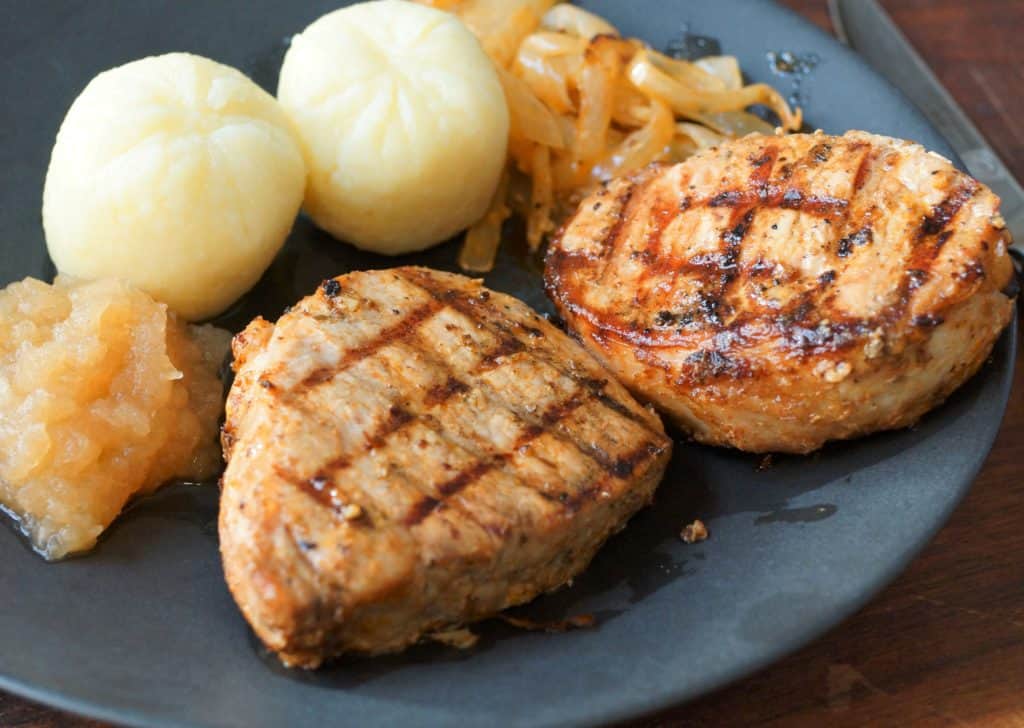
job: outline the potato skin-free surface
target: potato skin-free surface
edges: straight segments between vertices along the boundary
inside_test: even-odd
[[[143,58],[96,75],[73,103],[58,132],[46,177],[43,200],[43,220],[49,252],[60,272],[88,279],[111,277],[127,280],[190,321],[209,318],[223,311],[256,283],[283,244],[303,200],[306,172],[301,152],[287,118],[273,97],[236,69],[184,52]]]
[[[228,586],[257,635],[289,665],[311,667],[344,652],[382,653],[402,650],[428,632],[479,619],[559,587],[585,568],[600,545],[650,500],[672,450],[657,415],[641,406],[581,347],[519,301],[460,276],[417,268],[347,274],[326,282],[273,325],[259,318],[234,340],[236,379],[229,396],[223,441],[227,462],[220,509],[220,542]]]
[[[998,214],[999,200],[987,187],[956,170],[948,161],[913,143],[852,131],[841,137],[822,135],[752,136],[705,151],[676,166],[651,168],[633,177],[616,180],[584,202],[549,251],[546,270],[548,292],[571,329],[640,399],[653,403],[699,441],[757,452],[809,452],[832,440],[911,425],[977,371],[1012,314],[1015,291],[1007,230]]]
[[[337,238],[375,252],[392,255],[420,250],[445,240],[479,220],[487,210],[505,164],[509,130],[509,113],[498,75],[474,34],[453,15],[408,2],[380,0],[352,5],[324,15],[292,39],[281,69],[277,97],[295,124],[310,173],[304,207],[318,226]]]

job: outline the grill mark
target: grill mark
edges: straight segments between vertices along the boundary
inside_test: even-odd
[[[709,254],[701,254],[677,265],[678,270],[684,272],[698,272],[705,275],[716,274],[721,274],[728,261],[720,252]],[[739,275],[752,278],[769,277],[775,268],[776,263],[760,258],[749,265],[742,265],[737,262],[736,269]],[[679,315],[667,310],[657,311],[656,316],[660,316],[664,320],[654,322],[659,326],[670,326],[678,321]]]
[[[856,142],[848,147],[848,152],[856,152],[866,147],[867,151],[860,156],[852,181],[850,194],[845,206],[832,210],[839,219],[831,228],[836,239],[836,250],[838,257],[845,258],[853,252],[854,247],[869,243],[873,238],[872,222],[871,217],[874,206],[869,204],[867,210],[859,215],[857,220],[853,220],[854,211],[861,209],[865,185],[871,176],[879,151],[863,142]],[[826,221],[831,222],[828,215]]]
[[[577,450],[582,454],[588,457],[604,471],[611,476],[622,479],[627,478],[632,472],[633,467],[629,458],[614,457],[602,448],[596,445],[573,442]]]
[[[749,178],[750,182],[762,188],[766,185],[772,174],[775,164],[779,157],[779,147],[773,144],[770,144],[763,149],[761,155],[753,166],[754,168]]]
[[[575,513],[588,501],[593,500],[608,484],[611,479],[615,478],[624,479],[630,477],[641,463],[657,457],[663,453],[667,446],[650,443],[646,443],[637,449],[618,460],[616,471],[609,471],[602,478],[592,485],[581,489],[575,494],[564,500],[560,499],[568,511]]]
[[[372,450],[378,449],[384,446],[389,437],[395,432],[416,419],[416,415],[412,413],[404,408],[397,405],[394,405],[389,408],[389,415],[383,426],[373,433],[367,442],[367,449]]]
[[[333,474],[350,466],[353,460],[351,456],[339,455],[320,467],[313,476],[306,478],[280,470],[278,474],[312,497],[321,505],[337,510],[341,505],[337,499],[337,486],[333,479]],[[399,405],[392,405],[389,409],[388,418],[366,439],[365,451],[375,450],[384,446],[390,437],[419,418],[414,414]]]
[[[960,186],[933,209],[929,215],[925,217],[919,229],[918,240],[941,233],[950,224],[964,204],[976,195],[979,188],[977,182],[970,180]]]
[[[558,275],[545,279],[545,288],[549,295],[554,296],[556,280],[586,267],[590,264],[596,262],[600,258],[583,252],[575,251],[567,251],[558,246],[552,245],[547,254],[545,264],[550,269],[559,271],[562,275]]]
[[[630,252],[631,259],[642,258],[644,265],[636,282],[638,307],[644,306],[656,287],[646,285],[652,278],[656,278],[672,270],[674,259],[671,253],[674,246],[669,244],[667,254],[662,255],[664,230],[683,216],[692,206],[693,199],[683,192],[689,184],[691,177],[680,178],[680,184],[677,194],[682,194],[682,200],[678,203],[667,203],[659,194],[657,212],[650,218],[655,225],[648,231],[646,244],[643,250],[634,250]]]
[[[724,191],[704,202],[708,207],[730,207],[735,211],[729,222],[731,229],[723,234],[723,241],[727,243],[724,251],[712,257],[706,256],[675,264],[672,274],[671,287],[674,291],[680,273],[700,271],[709,274],[719,273],[719,292],[702,300],[702,308],[707,315],[710,307],[709,323],[717,327],[722,325],[720,309],[744,271],[737,268],[740,243],[748,231],[752,220],[737,219],[737,215],[746,209],[748,213],[762,207],[791,209],[815,216],[829,218],[835,216],[846,217],[850,201],[834,197],[814,195],[807,196],[797,187],[784,188],[771,184],[772,167],[779,154],[777,147],[768,147],[761,156],[751,160],[753,168],[745,189]],[[827,144],[818,144],[810,150],[805,160],[810,164],[812,159],[819,163],[831,155],[832,147]],[[662,273],[665,271],[654,271],[652,266],[648,273]]]
[[[778,147],[774,146],[767,146],[758,161],[762,163],[755,165],[749,176],[747,186],[749,191],[756,193],[757,197],[760,199],[766,198],[768,191],[769,183],[774,167],[776,161],[779,155]]]
[[[621,460],[616,462],[606,458],[603,464],[594,460],[594,452],[564,433],[537,425],[528,425],[524,430],[524,437],[517,442],[513,449],[519,449],[531,439],[538,437],[546,431],[553,435],[562,442],[576,449],[580,454],[594,462],[607,471],[609,469],[621,472],[624,467]],[[617,406],[628,419],[635,422],[647,432],[667,443],[662,448],[669,446],[669,441],[664,432],[654,429],[644,420],[626,409],[625,405],[604,394],[599,400],[610,407]],[[564,505],[570,498],[564,493],[555,496],[537,488],[528,481],[516,478],[517,484],[548,501],[555,501]],[[573,382],[580,384],[593,393],[595,389],[601,389],[607,385],[607,380],[585,378],[574,372],[561,373],[571,378]],[[517,420],[523,421],[522,417],[513,411],[497,396],[498,404],[503,404]],[[557,363],[539,355],[553,367],[561,371]],[[447,367],[443,361],[437,361],[437,367]],[[457,446],[466,449],[466,444],[454,442]],[[541,419],[551,423],[553,418],[549,416]],[[437,433],[444,439],[449,439],[438,429]],[[578,402],[582,404],[587,401],[581,397]],[[496,313],[497,309],[489,307],[490,312]],[[564,405],[560,405],[560,410],[567,411]]]
[[[859,339],[869,334],[872,329],[871,324],[859,319],[848,320],[814,326],[801,324],[797,322],[789,325],[780,326],[783,332],[785,345],[796,354],[804,355],[821,354],[831,351],[838,351],[853,345]]]
[[[638,425],[647,433],[662,438],[666,437],[663,432],[654,428],[644,419],[627,408],[608,394],[601,396],[595,395],[595,400]],[[546,363],[564,376],[593,394],[599,389],[607,386],[607,380],[599,380],[584,376],[576,372],[562,369],[560,364],[538,354],[536,358]],[[575,440],[552,429],[554,422],[549,415],[541,415],[541,421],[550,432],[585,456],[592,458],[592,453]],[[578,391],[568,401],[573,402],[572,410],[586,403]],[[446,363],[431,357],[432,363],[443,368],[448,368]],[[518,420],[527,421],[506,405],[504,405]],[[558,407],[566,415],[570,412],[564,404]],[[528,425],[527,431],[539,427],[536,425]],[[496,309],[488,306],[490,313],[496,313]],[[483,388],[490,389],[487,385],[480,383]],[[540,428],[538,434],[543,432],[545,428]],[[500,395],[496,398],[503,404]],[[515,446],[521,447],[523,443]]]
[[[946,229],[954,220],[965,204],[976,195],[980,188],[978,183],[970,178],[957,187],[924,218],[919,228],[916,241],[904,276],[901,282],[896,302],[880,317],[889,323],[903,317],[911,307],[914,294],[920,287],[946,242],[953,235],[952,230]],[[929,238],[934,238],[933,244],[925,244]]]
[[[464,469],[437,487],[437,491],[441,496],[441,500],[427,495],[414,506],[404,520],[405,526],[413,526],[418,524],[442,505],[445,499],[458,493],[493,470],[501,467],[531,442],[543,435],[581,406],[585,400],[577,393],[565,401],[556,403],[547,409],[541,416],[542,426],[528,425],[516,440],[509,452],[497,454],[486,460],[480,460]],[[541,492],[530,488],[534,492]]]
[[[661,255],[663,234],[665,229],[681,216],[684,212],[676,205],[665,205],[659,196],[659,204],[655,209],[650,219],[653,223],[653,227],[648,231],[645,248],[640,254],[644,256],[647,263],[638,285],[642,285],[643,281],[651,277],[654,272],[661,268],[661,261],[672,257]]]
[[[417,416],[397,405],[392,405],[388,413],[388,420],[367,439],[367,451],[381,447],[386,444],[389,437],[406,425],[417,420]],[[430,388],[423,400],[425,408],[432,409],[459,394],[469,391],[470,386],[450,374],[443,383]],[[339,456],[317,471],[315,475],[306,482],[311,483],[316,495],[324,492],[324,483],[330,482],[336,488],[329,474],[345,469],[353,463],[349,456]],[[498,359],[508,350],[507,342],[503,342],[496,350],[484,355],[483,359]],[[312,482],[317,480],[319,484]]]
[[[841,215],[845,213],[849,205],[849,201],[844,199],[827,196],[810,196],[805,198],[801,207],[801,211],[821,217],[829,217],[835,215]]]
[[[725,265],[722,267],[735,267],[737,250],[735,249],[742,241],[748,232],[754,218],[755,210],[752,209],[745,212],[741,219],[729,230],[723,234],[722,239],[729,247],[727,253],[723,258]]]
[[[875,148],[870,148],[861,158],[854,176],[853,185],[853,190],[855,194],[860,192],[873,170],[874,165],[879,155],[879,150]]]
[[[548,356],[546,351],[540,348],[533,348],[530,353],[539,360],[554,368],[558,373],[585,387],[593,393],[601,404],[617,414],[626,418],[641,427],[650,434],[660,436],[664,434],[641,415],[632,411],[625,405],[606,394],[600,396],[588,383],[592,384],[594,380],[579,372],[564,366],[562,362]],[[460,297],[451,297],[446,303],[459,312],[475,320],[479,318],[478,313],[479,309],[485,309],[496,321],[507,317],[507,312],[502,312],[490,301],[476,301],[472,304]],[[414,271],[405,271],[403,278],[435,298],[442,295],[430,287],[428,281]],[[494,325],[483,324],[490,333],[500,338],[509,335],[507,331],[497,329]]]
[[[330,367],[321,367],[314,370],[303,379],[300,384],[300,388],[311,388],[333,379],[336,373],[334,369]]]
[[[480,461],[467,468],[448,481],[438,486],[438,492],[444,497],[448,497],[457,493],[496,467],[497,463],[493,462]],[[502,461],[510,457],[503,454],[500,458]]]
[[[662,348],[669,349],[694,346],[708,337],[705,331],[683,327],[659,332],[655,335],[653,330],[639,330],[622,326],[610,315],[597,313],[571,303],[562,304],[574,315],[587,322],[598,330],[603,340],[613,339],[633,348],[635,354],[653,362],[659,361],[651,350]],[[756,313],[742,316],[716,329],[716,334],[729,333],[737,336],[739,341],[754,342],[771,337],[780,337],[788,343],[794,333],[788,329],[811,310],[797,301],[778,312],[770,321]],[[833,332],[866,332],[871,330],[871,320],[852,318],[846,321],[836,322],[832,327]],[[851,345],[854,341],[849,335],[825,337],[815,348],[815,352],[820,353],[832,347],[836,349]],[[666,370],[672,369],[667,363],[656,364]]]
[[[743,341],[757,341],[767,337],[780,337],[781,342],[798,354],[817,354],[844,349],[855,344],[858,338],[866,335],[876,327],[899,318],[906,307],[893,305],[873,318],[851,318],[831,323],[824,331],[796,325],[813,307],[799,298],[777,313],[772,321],[761,322],[757,313],[741,317],[721,328],[719,332],[735,334]],[[656,336],[649,330],[641,331],[619,325],[611,318],[560,300],[567,309],[599,330],[603,339],[612,337],[628,345],[639,348],[636,353],[652,359],[654,355],[649,349],[691,346],[707,337],[701,330],[688,331],[682,328],[664,332]],[[661,367],[669,369],[667,364]]]
[[[700,308],[709,324],[720,329],[723,323],[721,310],[737,279],[741,244],[752,224],[756,209],[770,197],[769,181],[779,153],[777,146],[768,146],[762,151],[761,155],[752,161],[752,169],[745,190],[726,191],[712,198],[707,204],[712,207],[732,207],[732,213],[729,220],[729,229],[721,235],[722,246],[716,260],[708,262],[718,275],[717,291],[701,296]],[[681,273],[686,269],[677,265],[672,273],[670,289],[675,290]]]
[[[478,370],[483,371],[495,368],[501,364],[505,358],[524,351],[526,347],[525,344],[514,336],[505,335],[500,338],[496,348],[482,357]]]
[[[382,331],[375,339],[347,352],[341,362],[341,368],[347,368],[371,355],[390,344],[403,339],[416,331],[422,323],[428,319],[438,311],[440,306],[435,302],[429,302],[414,310],[404,319]]]
[[[604,388],[607,384],[607,380],[597,380],[585,377],[573,371],[563,369],[558,363],[546,357],[539,350],[534,352],[536,358],[552,367],[560,374],[593,393],[594,388]],[[571,405],[564,403],[554,406],[562,415],[554,419],[551,413],[541,416],[541,420],[549,426],[586,402],[578,391],[568,401]],[[458,311],[474,319],[478,319],[477,312],[464,298],[448,296],[448,304]],[[630,420],[635,422],[654,434],[664,437],[662,432],[651,429],[649,424],[609,396],[605,395],[605,399],[622,409]],[[422,288],[428,294],[434,296],[444,296],[428,286],[422,277],[406,270],[415,280],[406,281]],[[486,326],[489,333],[499,337],[508,336],[508,330],[498,325],[488,326],[478,320],[478,325]],[[494,316],[500,316],[501,312],[493,305],[476,298],[474,304],[479,304]],[[450,371],[449,366],[446,362],[428,354],[427,358],[437,367]],[[498,399],[519,421],[524,419],[502,402],[499,395]],[[534,425],[527,427],[527,433],[538,427]],[[481,388],[490,389],[486,384],[481,383]],[[545,430],[539,429],[536,434],[541,434]]]
[[[648,259],[647,275],[662,275],[667,267],[671,272],[670,290],[676,290],[679,277],[684,271],[691,270],[693,265],[709,268],[708,273],[719,273],[716,291],[703,294],[699,305],[706,321],[717,329],[723,325],[721,310],[737,278],[741,242],[749,230],[757,207],[761,206],[770,195],[769,182],[779,152],[776,146],[768,146],[752,163],[752,169],[745,190],[731,190],[720,193],[704,203],[711,207],[727,207],[733,209],[728,222],[729,229],[721,235],[722,247],[714,259],[698,260],[692,259],[681,264],[668,259],[659,267],[653,266]],[[646,299],[639,304],[646,306]]]
[[[849,200],[827,196],[812,195],[807,197],[799,187],[779,187],[766,182],[756,190],[750,191],[723,193],[705,202],[704,205],[710,207],[728,207],[744,209],[751,207],[792,209],[820,217],[829,217],[844,213],[849,205]],[[726,194],[731,196],[723,199]]]
[[[708,207],[737,207],[748,202],[745,194],[738,190],[729,190],[717,194],[704,203]]]
[[[584,404],[584,398],[580,393],[576,393],[563,402],[557,403],[546,410],[542,415],[541,420],[544,428],[550,428],[566,418]],[[527,443],[516,443],[516,449],[520,448]]]
[[[976,182],[970,180],[957,188],[932,209],[931,213],[924,218],[918,230],[916,243],[907,268],[927,271],[944,245],[952,235],[952,231],[946,229],[954,220],[965,203],[975,196],[979,188]],[[932,245],[922,244],[930,238],[936,239]]]
[[[726,301],[738,277],[738,262],[740,255],[740,245],[751,227],[757,208],[751,208],[745,212],[739,220],[721,237],[725,246],[723,252],[722,266],[723,272],[721,277],[719,290],[717,295],[716,308]]]
[[[341,455],[329,461],[317,471],[315,475],[307,479],[303,479],[293,474],[286,478],[291,482],[310,495],[322,505],[336,508],[336,501],[331,492],[336,486],[333,481],[332,474],[349,467],[353,461],[352,456]],[[417,415],[398,405],[391,405],[388,417],[366,440],[365,451],[375,450],[385,446],[389,438],[409,424],[419,419]],[[453,376],[449,375],[444,383],[432,387],[427,393],[424,399],[424,406],[429,409],[439,406],[454,396],[468,391],[470,387]]]
[[[428,516],[441,506],[441,501],[429,496],[425,496],[415,504],[410,512],[406,517],[404,522],[406,526],[412,526],[421,522]]]
[[[851,192],[849,196],[850,204],[849,209],[860,209],[865,199],[865,195],[871,191],[867,187],[868,183],[873,177],[875,167],[881,153],[881,150],[869,146],[860,157],[851,183]],[[859,142],[849,148],[851,152],[858,151],[865,147],[864,143]],[[873,200],[868,199],[868,216],[873,206]],[[861,224],[867,221],[862,220]]]
[[[806,196],[802,190],[796,187],[778,187],[766,181],[755,190],[732,190],[720,193],[709,199],[694,203],[687,209],[695,209],[700,207],[719,208],[746,209],[754,206],[764,208],[779,208],[797,210],[818,217],[831,217],[845,213],[849,206],[849,200],[823,195],[814,195]],[[769,168],[761,167],[757,171]]]
[[[874,241],[873,214],[875,207],[873,200],[867,197],[867,207],[863,204],[868,193],[864,188],[872,174],[880,151],[864,142],[856,142],[849,146],[847,152],[852,153],[867,148],[860,156],[853,176],[848,203],[838,216],[838,220],[831,227],[837,258],[846,259],[857,249]],[[869,319],[854,318],[829,324],[829,327],[838,327],[841,331],[837,338],[827,338],[824,349],[838,350],[852,344],[858,332],[866,331],[871,323]],[[818,290],[824,290],[835,278],[834,270],[828,281],[819,280]],[[832,292],[825,300],[825,306],[833,305],[836,293]],[[808,337],[799,337],[799,351],[804,351],[803,345]],[[816,334],[810,338],[815,340],[816,345],[819,338]],[[793,341],[792,337],[787,335],[787,339]],[[816,346],[815,351],[821,350]]]
[[[638,466],[646,460],[653,459],[665,451],[667,445],[659,445],[652,443],[645,443],[641,447],[625,456],[610,462],[610,466],[605,468],[605,475],[592,485],[580,489],[573,495],[561,493],[556,496],[542,491],[533,491],[546,500],[562,504],[566,510],[575,513],[589,500],[593,500],[596,495],[606,488],[611,479],[625,479],[631,477]],[[438,489],[445,495],[453,495],[484,475],[512,456],[504,453],[491,462],[479,462],[463,471]],[[444,501],[426,495],[411,509],[404,522],[408,526],[417,525],[442,506]],[[540,428],[529,428],[525,434],[526,438],[533,439]]]
[[[602,252],[600,259],[604,262],[596,277],[598,283],[603,282],[622,230],[629,215],[629,207],[640,184],[631,180],[625,190],[619,194],[616,200],[618,207],[618,213],[615,221],[604,236],[601,242],[602,246]]]
[[[625,405],[610,395],[605,391],[608,384],[607,380],[581,376],[577,377],[571,374],[574,382],[583,387],[604,406],[620,416],[642,426],[649,432],[653,432],[645,420],[632,411]]]
[[[446,382],[433,386],[427,393],[423,403],[429,408],[436,406],[445,402],[453,396],[469,391],[470,387],[453,376],[448,376]]]
[[[375,337],[363,344],[345,352],[338,364],[332,367],[322,367],[314,370],[304,378],[297,389],[310,388],[331,380],[338,374],[362,361],[388,345],[404,339],[417,330],[421,324],[437,312],[440,308],[440,303],[435,299],[413,310],[402,320],[380,331]]]
[[[336,513],[341,513],[348,504],[338,500],[336,487],[331,479],[318,473],[310,478],[303,477],[279,464],[274,464],[274,471],[278,477],[312,498],[319,506],[330,509]],[[370,525],[368,519],[360,519],[359,524]]]

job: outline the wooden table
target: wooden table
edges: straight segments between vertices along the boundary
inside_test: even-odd
[[[900,578],[866,608],[816,643],[757,675],[710,696],[639,722],[640,726],[874,726],[984,726],[1019,728],[1024,722],[1024,387],[1015,387],[1000,437],[973,489],[937,538]],[[1024,175],[1024,0],[882,0],[892,15],[1021,180]],[[81,726],[97,725],[0,693],[0,726]],[[830,29],[824,0],[783,0],[826,29]],[[1018,356],[1018,380],[1024,367],[1024,356]]]

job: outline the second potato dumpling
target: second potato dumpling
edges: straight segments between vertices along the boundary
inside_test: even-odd
[[[381,0],[351,6],[325,15],[294,37],[281,70],[277,97],[296,125],[309,171],[305,208],[318,225],[333,235],[365,249],[392,255],[424,249],[457,233],[484,216],[505,164],[509,124],[508,110],[498,75],[474,36],[455,16],[400,0]]]

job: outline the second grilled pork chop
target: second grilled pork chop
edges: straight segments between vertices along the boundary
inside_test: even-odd
[[[633,392],[656,404],[700,441],[755,451],[808,452],[828,441],[911,424],[976,372],[1013,312],[1013,268],[1007,249],[1009,239],[993,192],[917,144],[853,131],[841,138],[822,135],[752,136],[705,151],[684,162],[615,181],[583,203],[549,251],[547,289],[570,326]]]
[[[428,632],[479,619],[563,585],[583,569],[603,542],[651,499],[672,449],[657,416],[639,405],[583,349],[520,302],[463,277],[419,268],[400,269],[350,274],[326,282],[273,325],[259,318],[234,340],[236,379],[228,399],[224,441],[227,465],[220,509],[220,541],[228,586],[258,636],[289,665],[312,667],[343,652],[381,653],[403,649]]]

